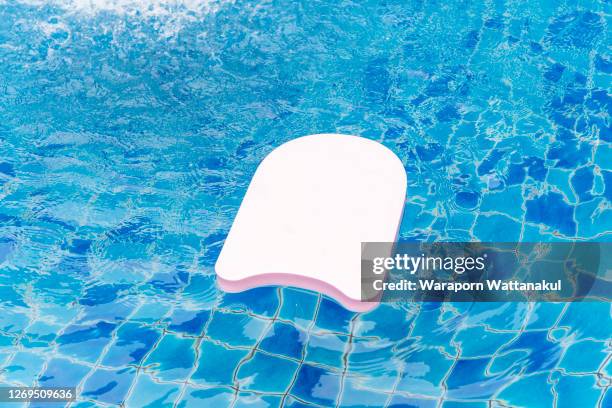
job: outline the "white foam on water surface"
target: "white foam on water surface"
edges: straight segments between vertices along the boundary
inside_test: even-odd
[[[205,17],[216,13],[227,5],[233,4],[235,0],[46,0],[18,0],[16,3],[33,7],[52,7],[57,8],[58,14],[47,21],[46,17],[39,21],[23,21],[22,24],[32,24],[48,36],[59,30],[63,30],[70,33],[69,24],[64,23],[69,19],[90,19],[104,31],[126,30],[129,26],[120,18],[128,18],[151,26],[161,38],[172,38],[188,25],[200,21]],[[103,22],[99,18],[106,18],[119,17],[119,21]],[[137,28],[130,28],[133,36],[138,37],[142,35]],[[9,4],[8,0],[0,0],[0,5]]]
[[[232,3],[234,0],[53,0],[49,1],[41,0],[20,0],[19,3],[37,6],[52,5],[73,13],[96,14],[102,12],[111,12],[117,14],[149,16],[171,16],[177,13],[182,14],[190,14],[194,17],[210,13],[219,9],[223,4]],[[9,2],[0,0],[0,4]]]

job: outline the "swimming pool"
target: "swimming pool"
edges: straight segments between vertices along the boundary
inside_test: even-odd
[[[249,406],[442,407],[537,406],[611,406],[610,304],[604,303],[403,304],[384,305],[366,314],[351,313],[329,299],[293,288],[262,288],[238,294],[221,294],[215,284],[213,265],[256,165],[275,147],[298,136],[327,132],[358,134],[381,142],[401,157],[410,182],[400,237],[407,240],[496,241],[610,240],[612,184],[609,9],[605,2],[584,2],[579,8],[555,2],[448,2],[394,1],[339,2],[150,1],[145,5],[127,0],[34,2],[0,1],[0,381],[5,385],[77,386],[81,397],[70,406]]]

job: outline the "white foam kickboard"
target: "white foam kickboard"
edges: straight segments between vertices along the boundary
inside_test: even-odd
[[[234,292],[265,285],[289,285],[318,291],[334,298],[351,310],[369,310],[377,303],[361,302],[361,242],[391,242],[396,239],[404,207],[407,182],[404,166],[395,154],[380,143],[362,137],[334,134],[317,134],[298,138],[281,145],[269,154],[258,167],[248,188],[215,266],[219,284],[226,291]]]

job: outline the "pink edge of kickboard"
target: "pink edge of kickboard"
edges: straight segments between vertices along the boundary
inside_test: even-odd
[[[333,286],[321,281],[307,277],[281,273],[269,273],[251,277],[238,281],[230,281],[217,276],[217,280],[220,287],[226,292],[231,293],[235,293],[259,287],[268,286],[288,286],[315,291],[333,298],[346,308],[355,312],[366,312],[372,310],[379,304],[380,294],[368,301],[362,301],[358,299],[352,299]]]
[[[261,286],[286,285],[317,291],[335,299],[345,307],[354,311],[368,311],[378,305],[381,293],[367,294],[369,301],[361,301],[361,251],[363,242],[394,242],[397,236],[404,208],[407,180],[403,164],[393,152],[378,142],[355,136],[331,134],[304,136],[290,141],[273,150],[258,166],[245,195],[215,265],[215,270],[221,289],[230,292],[238,292]]]

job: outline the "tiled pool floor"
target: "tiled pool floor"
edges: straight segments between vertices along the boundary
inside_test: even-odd
[[[128,1],[0,1],[0,383],[7,385],[77,386],[80,398],[70,406],[202,406],[485,407],[612,407],[612,331],[610,303],[386,304],[367,314],[355,314],[316,294],[289,288],[263,288],[239,294],[222,294],[215,285],[213,266],[251,176],[260,160],[273,148],[297,136],[325,132],[357,134],[380,141],[399,155],[407,169],[409,184],[401,237],[408,240],[501,241],[610,240],[612,228],[612,177],[609,10],[607,2],[446,2],[393,1],[335,2],[151,1],[147,4]]]
[[[180,406],[276,406],[283,402],[288,406],[552,406],[605,406],[604,396],[610,385],[610,349],[609,327],[600,323],[609,319],[609,304],[418,304],[402,308],[385,305],[368,314],[351,314],[328,299],[294,289],[264,288],[239,295],[223,296],[215,307],[204,311],[178,306],[166,308],[153,301],[136,304],[121,321],[86,320],[82,317],[113,305],[81,306],[80,316],[54,330],[38,321],[9,332],[6,337],[18,339],[20,346],[4,346],[3,363],[5,384],[78,385],[84,401],[73,406],[116,405],[125,400],[127,406],[170,406],[180,400]],[[194,279],[177,295],[188,304]],[[576,319],[588,312],[590,319]],[[57,317],[66,319],[64,310]]]

